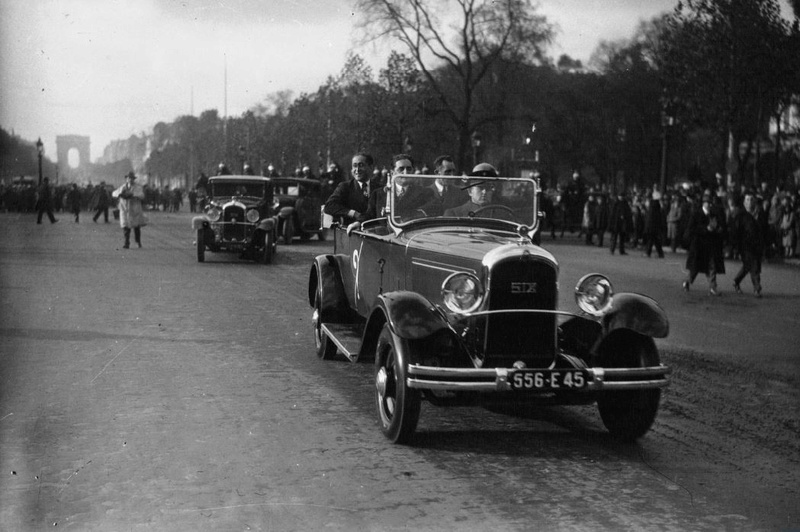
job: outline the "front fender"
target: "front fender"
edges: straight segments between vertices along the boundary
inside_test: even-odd
[[[632,293],[619,293],[614,296],[611,310],[603,317],[603,322],[606,336],[617,329],[629,329],[643,335],[655,338],[664,338],[668,336],[669,330],[669,322],[665,312],[655,300],[644,295]]]
[[[401,338],[411,340],[423,339],[443,329],[449,328],[446,317],[426,299],[417,293],[408,291],[395,291],[382,294],[378,297],[378,304],[386,318],[392,332]]]
[[[203,215],[204,216],[199,216],[193,217],[192,222],[192,230],[195,231],[202,228],[206,228],[210,225],[211,221],[207,216]]]
[[[294,215],[295,209],[295,207],[291,206],[281,207],[278,214],[280,218],[285,219],[290,217]]]
[[[276,227],[277,221],[274,217],[270,217],[262,220],[258,223],[257,229],[264,230],[262,231],[268,232],[272,231]]]

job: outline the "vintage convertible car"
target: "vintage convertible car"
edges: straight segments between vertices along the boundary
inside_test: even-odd
[[[278,234],[283,237],[284,244],[291,245],[295,236],[299,236],[303,240],[308,239],[312,234],[316,234],[320,240],[324,240],[326,235],[322,225],[322,212],[321,185],[319,181],[312,179],[286,177],[270,178],[273,185],[274,199],[273,207],[278,217]]]
[[[665,313],[651,297],[632,293],[614,293],[608,278],[592,272],[576,282],[575,294],[576,312],[558,310],[558,262],[551,253],[532,242],[538,227],[537,182],[530,178],[486,178],[477,179],[450,178],[447,190],[462,189],[463,199],[470,188],[480,187],[488,191],[482,206],[465,202],[463,208],[443,209],[434,203],[402,208],[393,185],[382,210],[388,216],[334,230],[334,252],[315,257],[310,269],[308,296],[318,357],[329,360],[340,352],[351,361],[374,360],[375,402],[382,431],[392,442],[409,442],[417,428],[422,399],[436,406],[475,404],[510,413],[543,404],[597,404],[606,429],[621,439],[633,440],[646,433],[654,421],[670,369],[661,364],[654,338],[667,337],[669,326]],[[437,176],[415,176],[419,187],[429,186]]]
[[[209,178],[208,183],[204,214],[193,218],[192,227],[196,234],[197,262],[204,262],[206,248],[212,252],[229,251],[238,252],[267,264],[271,264],[277,245],[277,221],[272,209],[273,196],[270,178],[246,175],[223,175]]]

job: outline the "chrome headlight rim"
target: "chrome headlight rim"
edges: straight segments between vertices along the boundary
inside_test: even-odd
[[[216,206],[212,206],[207,209],[206,214],[210,221],[214,222],[219,221],[222,215],[222,209]]]
[[[598,317],[604,315],[611,309],[613,302],[613,286],[608,278],[604,275],[597,273],[590,273],[583,276],[578,282],[575,289],[575,299],[578,306],[581,310],[587,314]]]
[[[252,209],[248,209],[245,214],[245,218],[249,223],[253,223],[257,222],[260,218],[260,214],[258,210],[253,208]]]
[[[443,302],[447,309],[457,314],[467,314],[472,312],[479,308],[483,302],[485,294],[483,285],[478,277],[471,273],[465,272],[455,272],[447,277],[442,283],[441,294]]]

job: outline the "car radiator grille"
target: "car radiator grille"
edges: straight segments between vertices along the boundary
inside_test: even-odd
[[[245,239],[247,226],[245,223],[245,214],[244,210],[237,206],[232,206],[225,209],[223,213],[223,222],[224,222],[222,235],[223,239],[228,240],[241,241]]]
[[[557,316],[552,314],[512,313],[490,314],[487,320],[484,339],[485,351],[484,364],[507,366],[518,360],[524,361],[528,367],[548,367],[554,358],[557,339]],[[529,257],[506,260],[496,265],[490,273],[489,300],[489,310],[524,309],[555,310],[557,301],[557,272],[551,263]]]

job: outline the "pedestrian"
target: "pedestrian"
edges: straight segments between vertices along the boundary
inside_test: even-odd
[[[597,235],[598,239],[598,247],[604,247],[604,238],[605,232],[609,224],[609,209],[604,192],[597,195],[596,203],[597,202],[594,215],[594,220],[592,221],[593,233]],[[593,241],[591,237],[589,241]]]
[[[74,215],[74,219],[75,223],[79,223],[79,216],[81,208],[81,192],[78,187],[77,183],[73,183],[66,196],[67,207],[68,211]]]
[[[595,193],[590,192],[587,199],[584,204],[581,226],[581,233],[585,234],[585,245],[593,245],[593,236],[594,232],[593,223],[595,216],[597,204],[595,198]]]
[[[664,258],[662,246],[662,229],[663,219],[660,200],[662,195],[657,191],[653,191],[652,196],[646,199],[644,204],[645,212],[643,234],[646,257],[651,257],[652,250],[654,245],[659,258]]]
[[[374,160],[371,154],[360,152],[354,155],[351,162],[351,179],[339,183],[325,203],[324,212],[329,215],[341,221],[345,227],[356,221],[360,222],[366,220],[366,213],[368,206],[368,200],[371,192],[381,186],[371,179]]]
[[[784,258],[791,258],[794,253],[795,229],[795,214],[791,202],[791,198],[786,194],[781,200],[781,211],[779,225],[780,234],[781,236],[782,254]]]
[[[608,229],[611,235],[611,244],[610,248],[611,254],[614,254],[618,243],[620,255],[626,255],[625,244],[633,225],[633,215],[624,191],[620,190],[610,212]]]
[[[58,221],[54,216],[53,211],[53,201],[52,190],[51,190],[48,177],[44,177],[43,181],[38,190],[37,194],[38,196],[36,201],[38,214],[37,219],[37,224],[42,224],[42,216],[46,213],[52,225]]]
[[[685,266],[688,271],[688,274],[682,285],[685,292],[689,290],[698,273],[706,273],[709,285],[709,293],[714,296],[719,295],[716,278],[718,274],[725,274],[725,269],[722,245],[724,236],[724,212],[720,213],[712,204],[712,199],[710,191],[706,191],[703,196],[701,206],[693,211],[688,224],[686,239],[689,243],[688,253]]]
[[[112,197],[119,198],[120,224],[123,230],[124,240],[123,248],[130,248],[130,239],[131,229],[133,229],[135,241],[140,248],[142,247],[141,240],[141,227],[147,224],[143,209],[144,190],[142,186],[136,183],[136,175],[131,171],[125,176],[126,182],[112,193]]]
[[[761,260],[763,253],[763,239],[762,232],[756,217],[759,204],[754,192],[748,190],[745,194],[743,203],[744,207],[737,210],[736,216],[732,221],[731,235],[733,244],[738,251],[742,262],[741,268],[734,278],[734,289],[736,293],[742,293],[740,283],[749,272],[755,295],[760,298],[762,289],[761,282]]]
[[[671,200],[670,207],[667,217],[667,236],[672,252],[675,253],[679,244],[679,226],[681,218],[681,195],[675,194]]]
[[[105,181],[101,181],[100,185],[95,189],[95,200],[96,202],[95,213],[92,220],[96,223],[102,213],[104,220],[105,223],[109,223],[108,215],[108,211],[110,204],[110,200]]]

